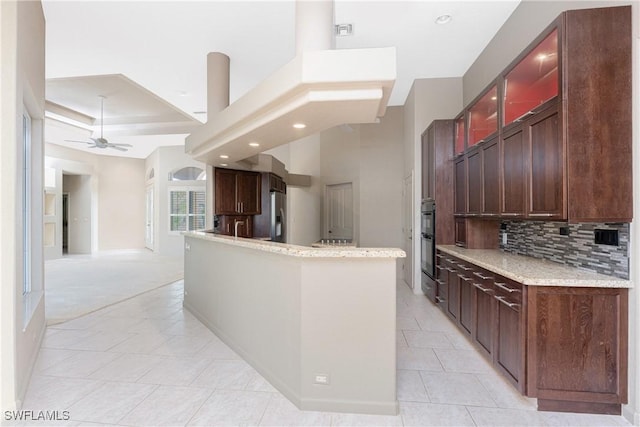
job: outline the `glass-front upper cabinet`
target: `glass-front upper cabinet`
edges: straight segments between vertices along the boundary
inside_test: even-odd
[[[473,146],[498,130],[498,124],[497,113],[498,109],[497,92],[497,85],[493,85],[490,89],[469,108],[469,124],[468,147]]]
[[[465,149],[465,124],[464,111],[460,116],[455,119],[455,140],[454,155],[457,155],[463,153]]]
[[[558,31],[556,28],[532,50],[510,71],[505,75],[504,86],[503,122],[505,126],[517,120],[542,104],[557,96],[559,92],[558,47]]]

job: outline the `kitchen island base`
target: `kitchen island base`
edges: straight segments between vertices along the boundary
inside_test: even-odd
[[[398,414],[396,394],[396,258],[405,255],[400,250],[341,249],[314,249],[274,243],[205,235],[201,233],[185,233],[185,285],[184,306],[260,373],[277,389],[302,410],[349,412],[390,415]]]

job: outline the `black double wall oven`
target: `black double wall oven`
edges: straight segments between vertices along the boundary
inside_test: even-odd
[[[430,299],[435,300],[436,289],[435,282],[436,277],[435,272],[435,255],[436,251],[435,230],[435,212],[436,208],[434,199],[427,199],[422,201],[421,208],[421,286],[422,290]]]

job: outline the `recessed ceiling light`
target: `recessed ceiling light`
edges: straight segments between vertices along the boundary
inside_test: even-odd
[[[259,143],[255,142],[251,142],[250,141],[249,146],[254,147],[259,147],[260,145]]]
[[[223,155],[225,154],[221,155],[220,154],[220,158],[224,159],[228,159],[230,157],[227,155]]]
[[[307,126],[303,123],[296,123],[292,125],[294,126],[293,127],[297,129],[303,129]]]
[[[449,23],[452,19],[452,16],[448,14],[445,14],[438,16],[435,21],[435,23],[440,24],[445,24]]]
[[[220,166],[225,167],[229,165],[226,163],[221,163]]]

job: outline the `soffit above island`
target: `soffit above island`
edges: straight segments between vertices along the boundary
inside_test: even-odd
[[[212,116],[207,123],[199,127],[186,138],[185,151],[196,159],[214,165],[237,162],[261,152],[343,124],[373,123],[383,116],[396,78],[396,48],[325,50],[303,52],[244,96],[225,109]],[[300,129],[292,126],[300,122],[307,127]],[[250,146],[249,143],[259,143],[258,147]]]

